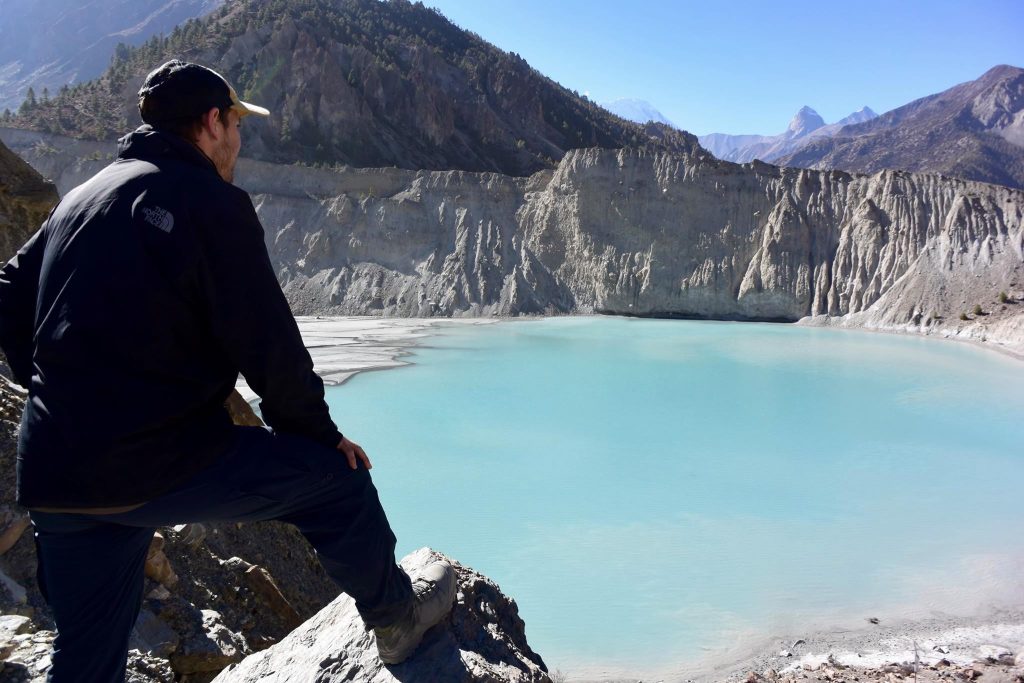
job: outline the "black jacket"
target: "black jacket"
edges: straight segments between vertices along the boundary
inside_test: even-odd
[[[222,180],[207,157],[185,140],[144,126],[121,140],[119,159],[64,197],[34,236],[0,272],[0,342],[16,380],[29,390],[18,446],[18,502],[27,507],[103,507],[135,504],[159,496],[205,467],[226,448],[233,430],[223,405],[240,372],[260,397],[263,418],[274,430],[302,434],[332,448],[342,439],[324,401],[323,389],[269,261],[262,228],[247,193]]]

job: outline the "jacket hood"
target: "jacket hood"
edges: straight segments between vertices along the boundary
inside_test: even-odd
[[[177,135],[156,129],[149,125],[143,125],[118,140],[118,158],[148,160],[159,158],[176,158],[217,172],[215,165],[201,150],[192,143]]]

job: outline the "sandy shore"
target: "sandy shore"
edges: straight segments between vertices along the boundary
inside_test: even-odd
[[[757,640],[745,639],[731,647],[711,652],[703,660],[656,672],[633,673],[598,669],[565,672],[554,679],[582,683],[750,681],[784,682],[881,680],[891,683],[904,679],[1024,683],[1024,606],[967,617],[944,615],[931,618],[869,624],[857,629],[826,629],[809,633],[791,632]],[[500,319],[411,319],[299,317],[299,328],[319,374],[329,386],[343,383],[358,372],[401,367],[409,363],[402,359],[444,327],[497,323]],[[968,343],[1024,360],[1020,347],[955,336],[945,339]],[[240,380],[238,389],[247,400],[255,400],[255,394]],[[999,661],[985,661],[999,651],[1012,653]],[[877,329],[868,331],[904,334],[908,331]]]
[[[340,385],[359,372],[393,368],[408,365],[402,358],[428,337],[443,327],[489,324],[499,321],[491,318],[461,318],[457,319],[437,318],[318,317],[296,317],[302,337],[314,363],[314,369],[327,385]],[[252,402],[258,398],[243,379],[239,378],[236,388],[246,401]]]

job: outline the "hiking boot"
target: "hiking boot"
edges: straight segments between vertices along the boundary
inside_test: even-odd
[[[386,626],[374,627],[379,658],[386,664],[397,664],[408,658],[416,649],[420,643],[425,632],[444,618],[451,610],[456,594],[456,580],[455,571],[449,563],[444,561],[437,561],[427,566],[423,573],[413,583],[414,601],[412,609],[403,619]]]

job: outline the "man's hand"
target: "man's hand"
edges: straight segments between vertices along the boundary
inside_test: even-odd
[[[357,458],[364,465],[366,469],[372,469],[372,464],[365,452],[359,445],[343,437],[336,448],[345,455],[351,469],[357,469]]]

